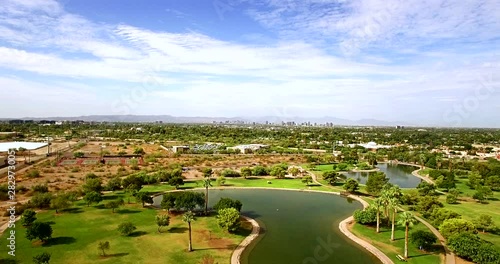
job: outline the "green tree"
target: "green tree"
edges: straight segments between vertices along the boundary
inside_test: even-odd
[[[476,228],[482,230],[482,233],[485,233],[487,231],[496,229],[496,226],[491,215],[490,215],[483,214],[479,216],[473,222]]]
[[[155,219],[156,219],[156,223],[158,227],[158,233],[161,233],[161,228],[169,226],[170,222],[170,217],[167,215],[157,215]]]
[[[102,183],[100,179],[96,178],[88,178],[90,179],[86,179],[85,184],[82,186],[83,188],[84,193],[95,192],[100,193],[102,190]]]
[[[240,212],[242,208],[242,204],[241,201],[232,199],[230,198],[221,198],[216,204],[214,207],[214,208],[217,212],[223,209],[232,208],[236,209],[239,213]]]
[[[285,178],[286,174],[286,170],[282,169],[284,168],[280,166],[275,166],[271,169],[270,174],[270,175],[275,177],[279,179],[281,179]]]
[[[431,222],[434,226],[439,226],[446,220],[450,219],[461,218],[461,215],[451,210],[444,208],[434,208],[431,213],[429,217],[428,217]]]
[[[217,221],[219,226],[220,227],[230,232],[234,232],[235,231],[239,228],[240,224],[240,216],[239,211],[233,208],[225,208],[227,209],[222,209],[218,211]]]
[[[167,193],[163,195],[163,198],[161,204],[161,208],[163,209],[167,209],[167,210],[169,213],[171,209],[175,207],[175,203],[177,199],[176,195],[173,193]]]
[[[366,189],[369,194],[379,196],[382,190],[383,190],[383,186],[387,184],[389,180],[383,172],[376,172],[374,173],[369,175],[366,184]]]
[[[488,199],[490,197],[494,194],[493,193],[490,187],[486,186],[476,186],[476,191],[473,195],[473,199],[475,199],[482,203],[485,203]]]
[[[22,214],[21,219],[22,226],[23,226],[27,227],[32,225],[36,220],[37,219],[36,214],[36,212],[30,209],[26,209]]]
[[[218,186],[223,186],[225,184],[226,180],[227,179],[223,176],[219,176],[216,181]]]
[[[462,233],[468,233],[475,234],[477,233],[476,228],[473,223],[473,222],[466,220],[453,218],[455,219],[449,219],[444,221],[439,227],[440,233],[446,238],[447,238],[455,234]]]
[[[108,208],[112,209],[112,213],[115,213],[115,209],[118,209],[119,207],[124,205],[124,201],[123,199],[119,199],[117,200],[110,201],[105,205],[107,209]]]
[[[313,180],[311,176],[306,176],[302,178],[302,182],[306,184],[306,186],[309,186],[310,183],[313,183]]]
[[[243,176],[246,180],[247,177],[252,176],[252,169],[251,169],[248,167],[244,167],[240,169],[240,173],[242,177]]]
[[[192,241],[192,232],[191,223],[195,221],[196,220],[194,214],[190,211],[189,211],[183,215],[182,220],[184,222],[188,224],[189,243],[188,250],[190,252],[194,251],[193,250]]]
[[[328,182],[331,185],[333,185],[338,181],[343,178],[344,180],[345,178],[346,177],[337,172],[333,171],[326,171],[328,172],[324,172],[322,176],[324,180]]]
[[[144,207],[146,203],[151,204],[153,204],[153,198],[146,192],[138,192],[135,196],[137,200],[141,202],[142,203],[142,207]]]
[[[436,195],[436,186],[433,184],[429,183],[425,181],[422,181],[417,187],[418,193],[422,196]]]
[[[49,264],[50,262],[51,256],[52,255],[46,252],[44,252],[36,255],[32,258],[33,262],[33,263],[38,264]]]
[[[364,210],[356,210],[353,215],[355,221],[360,224],[365,225],[371,225],[377,222],[377,216],[376,209],[372,207],[371,207]]]
[[[415,245],[420,249],[426,249],[426,250],[430,249],[433,244],[437,242],[437,238],[432,232],[423,230],[418,230],[411,233],[409,238],[411,243]]]
[[[408,212],[402,212],[399,217],[398,224],[399,224],[405,227],[405,240],[404,257],[407,258],[408,258],[408,248],[409,232],[409,228],[414,225],[417,221],[413,215],[412,213]]]
[[[290,167],[292,168],[289,168],[288,172],[294,177],[298,176],[300,172],[299,168],[295,167]]]
[[[106,256],[106,254],[105,250],[109,250],[110,249],[110,245],[108,241],[104,241],[106,242],[99,242],[98,246],[98,250],[101,254],[101,256]]]
[[[69,201],[67,196],[63,193],[60,193],[52,198],[51,201],[51,208],[56,210],[56,212],[57,214],[59,210],[62,210],[70,207],[71,206],[71,202]]]
[[[32,225],[27,228],[26,233],[26,238],[31,241],[35,239],[39,239],[43,242],[45,242],[52,238],[53,229],[52,228],[49,223],[35,221]]]
[[[86,194],[83,199],[86,203],[89,208],[90,206],[90,205],[95,203],[96,204],[100,203],[103,199],[100,193],[96,192],[90,192]]]
[[[181,193],[176,196],[175,207],[178,211],[182,210],[183,209],[187,211],[192,211],[198,207],[202,208],[205,204],[205,198],[203,193],[186,191]]]
[[[169,180],[168,184],[172,186],[175,186],[176,189],[179,189],[180,186],[184,185],[184,182],[182,177],[173,177]]]
[[[343,188],[343,189],[350,193],[356,193],[359,188],[359,182],[354,179],[350,178],[344,183]]]
[[[204,168],[202,171],[204,178],[208,178],[212,177],[213,173],[213,169],[211,168]]]
[[[121,188],[121,179],[118,177],[112,177],[114,178],[110,179],[106,185],[106,189],[110,191],[114,191],[122,189]]]
[[[118,227],[118,230],[122,236],[129,236],[137,229],[135,225],[133,223],[129,222],[123,222],[125,223],[121,223]]]
[[[446,197],[446,202],[449,204],[456,204],[458,201],[460,193],[461,192],[456,189],[451,189],[450,191],[449,189],[448,195]]]
[[[257,176],[264,176],[269,174],[268,169],[266,167],[260,166],[255,166],[252,170],[252,175]]]

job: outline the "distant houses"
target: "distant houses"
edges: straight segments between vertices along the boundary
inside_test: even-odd
[[[231,150],[238,150],[243,154],[249,154],[254,152],[260,149],[269,147],[268,145],[258,144],[248,144],[244,145],[238,145],[233,147],[229,147],[226,149]]]
[[[190,150],[190,147],[185,145],[183,146],[174,146],[172,147],[172,151],[175,153],[184,153]]]

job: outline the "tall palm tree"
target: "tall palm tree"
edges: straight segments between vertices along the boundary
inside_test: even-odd
[[[407,258],[408,258],[408,243],[409,231],[409,227],[413,226],[417,221],[414,217],[412,213],[408,212],[403,212],[399,217],[399,219],[398,224],[399,224],[405,227],[405,242],[404,257]]]
[[[377,213],[377,221],[376,232],[379,233],[380,233],[380,210],[383,206],[384,205],[383,201],[384,202],[381,198],[376,198],[378,199],[375,199],[373,204],[375,209],[376,209]]]
[[[210,178],[205,178],[203,181],[203,185],[206,189],[205,198],[205,215],[209,214],[208,213],[208,209],[209,191],[209,187],[213,187],[212,186]]]
[[[392,210],[392,226],[391,237],[391,241],[394,241],[395,239],[395,221],[398,209],[398,207],[400,204],[400,200],[397,198],[394,197],[389,200],[389,206]]]
[[[426,157],[425,154],[424,155],[423,153],[419,155],[420,164],[423,170],[425,167],[424,165]]]
[[[188,251],[191,252],[193,251],[192,242],[192,234],[191,223],[195,221],[196,220],[194,214],[190,211],[189,211],[183,215],[182,220],[184,222],[188,223],[189,237],[189,244]]]

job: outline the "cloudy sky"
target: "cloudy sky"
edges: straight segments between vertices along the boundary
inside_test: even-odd
[[[369,118],[390,121],[404,121],[419,125],[500,127],[500,2],[496,0],[368,0],[171,0],[167,1],[79,0],[0,0],[0,118],[27,117],[138,114],[167,114],[179,116],[252,116],[315,117],[330,116],[355,120]]]

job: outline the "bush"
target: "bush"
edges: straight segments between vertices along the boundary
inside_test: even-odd
[[[51,239],[53,231],[52,228],[49,223],[39,222],[35,221],[32,225],[27,228],[26,233],[26,238],[29,240],[39,239],[43,242],[47,241],[47,240]]]
[[[465,233],[476,234],[477,232],[476,228],[472,222],[467,220],[461,219],[449,219],[445,221],[439,226],[439,230],[442,235],[446,238],[450,237],[455,234],[461,233]]]
[[[432,212],[428,218],[434,226],[440,226],[445,220],[457,218],[457,219],[461,218],[461,215],[453,211],[443,208],[434,208]]]
[[[118,226],[118,230],[122,236],[129,236],[137,229],[135,225],[133,223],[129,222],[124,222]]]
[[[52,199],[52,195],[49,193],[36,193],[31,199],[29,202],[29,207],[33,208],[44,209],[49,208]]]
[[[31,170],[27,172],[26,176],[29,178],[37,178],[41,176],[39,171],[37,170]]]
[[[21,220],[22,226],[30,226],[35,222],[37,218],[36,217],[36,212],[32,210],[28,209],[22,213],[22,217]]]
[[[452,251],[457,255],[467,260],[473,261],[479,264],[484,264],[499,263],[500,259],[500,253],[496,247],[490,243],[481,239],[477,236],[473,234],[467,233],[461,233],[452,235],[448,239],[447,244]]]
[[[230,198],[221,198],[214,207],[215,210],[218,211],[229,208],[233,208],[240,212],[242,208],[242,204],[241,201],[237,200],[234,200]]]
[[[45,193],[49,192],[48,185],[46,184],[37,184],[39,185],[35,185],[31,187],[32,191],[35,192],[41,193]]]
[[[222,170],[222,171],[220,175],[223,177],[228,178],[228,177],[231,178],[239,177],[241,176],[240,173],[231,169],[226,169]]]
[[[217,221],[219,226],[220,227],[228,231],[233,232],[237,230],[240,226],[240,215],[238,210],[233,208],[225,208],[227,209],[222,209],[218,211]]]
[[[257,166],[252,169],[252,175],[255,176],[264,176],[269,175],[269,172],[267,168],[262,166]]]
[[[356,210],[354,213],[354,220],[358,223],[364,225],[371,225],[376,224],[377,220],[377,214],[376,209],[369,207],[371,208],[369,208],[365,210]]]
[[[426,249],[430,249],[430,248],[433,244],[437,242],[437,237],[431,232],[429,231],[419,230],[411,233],[409,237],[410,242],[419,248]]]

